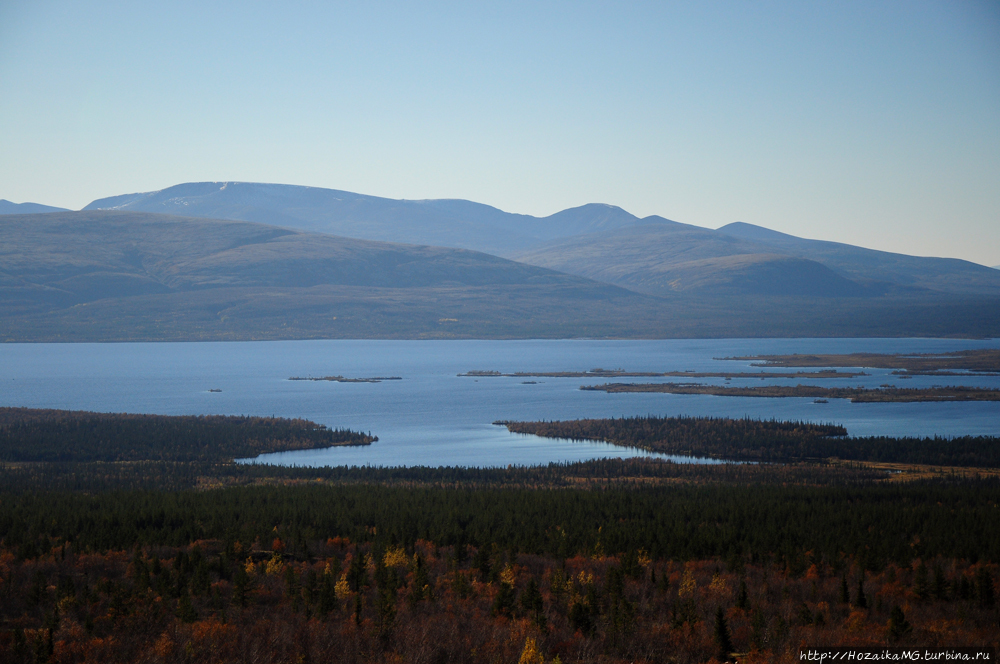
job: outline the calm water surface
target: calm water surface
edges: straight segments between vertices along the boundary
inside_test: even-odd
[[[928,353],[1000,346],[999,340],[874,339],[591,341],[582,340],[472,341],[378,341],[360,340],[206,343],[69,344],[0,344],[0,405],[168,414],[242,414],[308,418],[329,426],[370,431],[381,439],[371,446],[264,455],[260,460],[293,465],[427,465],[500,466],[646,454],[597,443],[578,443],[511,434],[490,422],[497,420],[567,419],[649,414],[790,419],[844,424],[851,435],[1000,435],[1000,402],[855,404],[838,399],[822,405],[800,398],[770,399],[658,394],[614,394],[579,390],[580,385],[609,382],[603,379],[458,377],[469,370],[526,371],[582,371],[598,368],[638,371],[760,371],[749,363],[713,359],[736,355],[857,352]],[[732,379],[730,386],[806,383],[839,386],[895,384],[910,387],[952,384],[1000,387],[1000,377],[917,377],[903,381],[886,370],[866,369],[870,376],[830,380],[768,379]],[[400,376],[402,380],[371,384],[289,381],[290,376]],[[645,382],[656,379],[628,378],[619,382]],[[722,379],[698,379],[706,383],[723,383]]]

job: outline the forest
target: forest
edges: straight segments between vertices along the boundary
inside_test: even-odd
[[[652,459],[607,459],[581,463],[509,468],[288,468],[231,462],[248,449],[374,441],[374,436],[327,429],[306,421],[265,418],[177,418],[32,411],[4,412],[0,470],[0,662],[186,662],[793,662],[803,647],[995,646],[1000,627],[996,597],[1000,558],[1000,478],[970,465],[916,481],[858,462],[835,464],[817,462],[681,464]],[[851,443],[840,426],[768,421],[635,418],[543,424],[595,431],[596,424],[652,442],[666,431],[692,448],[770,450],[760,441],[775,440],[773,454],[814,452],[814,445]],[[987,459],[986,452],[971,444],[968,459]]]
[[[26,462],[99,461],[111,462],[149,460],[172,461],[219,461],[256,456],[263,453],[344,445],[366,445],[377,439],[369,435],[343,430],[332,430],[308,420],[238,416],[173,416],[16,408],[0,408],[0,461]]]
[[[674,455],[684,455],[746,461],[801,461],[833,458],[869,462],[884,462],[963,467],[1000,468],[1000,440],[985,436],[946,438],[847,437],[846,429],[838,425],[739,419],[683,417],[624,417],[615,419],[592,419],[546,422],[500,422],[512,432],[581,440],[601,440],[617,445]]]

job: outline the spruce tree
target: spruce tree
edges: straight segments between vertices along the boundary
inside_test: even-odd
[[[722,607],[718,607],[716,613],[715,619],[714,634],[715,641],[719,651],[720,659],[724,661],[728,659],[734,648],[733,647]]]
[[[749,605],[748,592],[745,580],[741,580],[739,591],[737,598],[736,607],[745,611],[749,611]]]
[[[899,606],[894,606],[890,614],[890,619],[888,625],[889,638],[894,642],[898,641],[907,634],[912,631],[911,625],[906,621],[904,613]]]
[[[976,576],[976,589],[979,602],[983,608],[989,608],[993,606],[995,602],[993,582],[991,576],[985,567],[980,567]]]
[[[913,588],[914,594],[922,601],[926,600],[929,596],[928,569],[922,560],[915,572]]]
[[[864,580],[862,576],[858,581],[857,593],[856,594],[854,604],[857,608],[864,609],[868,607],[867,599],[864,592]]]

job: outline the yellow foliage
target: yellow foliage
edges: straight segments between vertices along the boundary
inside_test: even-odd
[[[525,643],[524,648],[519,659],[518,664],[544,664],[544,658],[540,652],[538,651],[535,639],[531,637],[527,637]]]
[[[274,554],[271,559],[266,563],[265,572],[268,575],[280,575],[284,572],[285,566],[279,554]]]
[[[693,572],[690,568],[686,568],[682,576],[678,592],[678,596],[682,598],[691,597],[694,595],[697,585]]]
[[[402,548],[386,549],[383,559],[383,565],[386,567],[404,567],[408,564],[409,560],[405,552]]]
[[[582,569],[579,573],[577,580],[580,586],[585,586],[593,583],[594,579],[593,573],[589,573],[583,570]]]
[[[256,567],[252,559],[249,555],[244,566],[245,571],[248,575],[253,576],[256,572]]]
[[[711,581],[710,586],[711,591],[720,595],[726,594],[728,590],[727,582],[720,574],[714,574]]]
[[[347,597],[350,593],[350,587],[347,578],[347,574],[345,571],[335,585],[335,592],[337,597],[340,598]]]
[[[638,561],[640,565],[644,567],[648,567],[652,561],[652,560],[647,551],[640,549],[638,553]]]
[[[365,564],[366,570],[370,573],[374,573],[375,569],[375,564],[373,559],[370,553],[365,554]]]
[[[510,564],[506,564],[500,575],[501,582],[513,587],[515,583],[516,577],[515,573],[513,569]]]
[[[567,577],[562,569],[555,569],[550,576],[550,586],[553,592],[569,592],[572,588],[572,579]]]

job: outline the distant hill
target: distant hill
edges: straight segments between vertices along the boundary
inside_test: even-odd
[[[497,255],[506,255],[554,238],[621,228],[640,223],[638,218],[615,206],[599,204],[584,205],[542,218],[505,212],[490,206],[463,200],[396,200],[329,189],[289,185],[233,182],[202,182],[177,185],[160,191],[122,195],[93,201],[83,210],[109,210],[150,212],[184,216],[252,221],[312,232],[319,232],[355,238],[471,249]]]
[[[732,224],[717,231],[675,223],[649,226],[639,225],[613,231],[559,239],[511,256],[517,260],[626,287],[634,291],[661,296],[679,292],[740,295],[869,298],[934,298],[949,295],[1000,297],[1000,272],[963,260],[913,257],[835,243],[806,240],[745,224]]]
[[[517,260],[619,285],[639,292],[662,296],[677,292],[710,291],[714,293],[839,297],[855,297],[868,294],[865,288],[817,262],[781,254],[768,247],[698,227],[676,223],[649,225],[641,225],[610,232],[580,235],[547,243],[531,251],[514,255]]]
[[[88,211],[38,215],[8,215],[0,221],[0,339],[77,340],[224,338],[527,336],[626,335],[632,326],[652,328],[648,322],[629,323],[635,310],[659,308],[654,300],[620,288],[468,250],[387,243],[300,232],[263,224],[117,211]]]
[[[65,208],[56,207],[27,202],[19,204],[4,199],[0,199],[0,215],[15,214],[28,214],[67,211]]]
[[[864,284],[885,283],[944,292],[992,294],[1000,293],[1000,276],[985,266],[958,259],[917,257],[868,249],[835,242],[804,239],[738,221],[717,230],[729,236],[752,241],[788,255],[820,262],[850,279]]]
[[[180,217],[160,214],[101,210],[0,216],[0,341],[232,340],[330,338],[631,338],[825,336],[1000,336],[1000,297],[970,296],[915,290],[873,296],[814,261],[758,252],[744,240],[663,220],[649,226],[628,227],[582,237],[618,238],[632,253],[619,260],[620,272],[600,276],[652,289],[652,278],[642,270],[656,267],[658,260],[684,266],[675,275],[663,270],[662,279],[679,278],[683,286],[656,297],[596,281],[469,250],[388,243],[304,232],[252,222]],[[653,246],[656,237],[675,253],[646,260],[636,246]],[[596,262],[593,242],[583,243],[579,260]],[[616,223],[613,212],[590,223]]]

